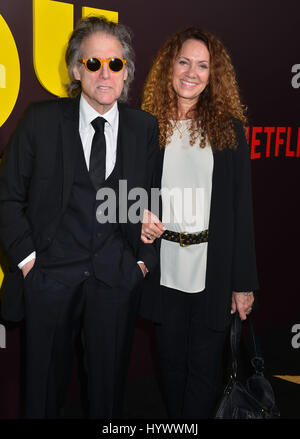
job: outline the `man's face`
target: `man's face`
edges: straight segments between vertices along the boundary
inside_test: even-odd
[[[73,71],[75,79],[81,81],[82,95],[93,108],[98,112],[102,114],[110,110],[121,94],[125,80],[127,79],[128,73],[125,66],[120,72],[111,72],[108,67],[107,63],[103,61],[101,69],[96,72],[87,71],[84,65],[74,67]],[[122,47],[118,39],[112,36],[102,32],[98,32],[83,40],[81,47],[81,55],[82,59],[88,59],[94,57],[101,59],[115,58],[113,57],[123,58]]]

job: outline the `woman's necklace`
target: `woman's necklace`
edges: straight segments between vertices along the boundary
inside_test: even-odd
[[[176,121],[175,123],[175,127],[178,131],[180,135],[180,139],[184,138],[183,137],[183,134],[187,131],[188,131],[190,127],[189,125],[191,124],[186,124],[185,128],[183,130],[183,128],[181,129],[179,128],[178,123],[180,121]],[[187,121],[186,119],[185,121]]]

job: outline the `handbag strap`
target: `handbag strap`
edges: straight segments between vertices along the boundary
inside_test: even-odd
[[[230,339],[232,358],[232,375],[235,380],[237,376],[238,360],[238,351],[240,343],[242,331],[242,322],[238,312],[235,312],[232,318],[230,334]],[[251,363],[256,373],[261,374],[263,373],[264,365],[264,360],[259,352],[257,340],[255,333],[252,319],[249,314],[247,319],[250,329],[250,337],[249,339]]]
[[[251,350],[250,355],[251,359],[251,363],[257,374],[262,374],[264,369],[264,360],[261,353],[260,352],[257,338],[255,333],[252,316],[251,318],[250,314],[247,318],[250,329],[250,344]]]
[[[242,323],[240,318],[238,312],[235,312],[235,314],[233,314],[231,325],[230,334],[230,340],[232,359],[232,375],[235,380],[237,377],[237,365],[238,349],[240,344],[241,330],[241,323]]]

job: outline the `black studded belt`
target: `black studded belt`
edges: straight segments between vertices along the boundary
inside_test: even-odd
[[[199,244],[204,242],[208,242],[208,230],[205,230],[201,232],[197,233],[175,232],[167,230],[165,230],[163,234],[162,233],[161,238],[170,241],[177,242],[179,243],[181,247],[186,247],[195,244]]]

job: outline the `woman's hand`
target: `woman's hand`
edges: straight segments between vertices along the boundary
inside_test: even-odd
[[[246,320],[248,314],[250,314],[254,300],[254,296],[252,291],[250,295],[245,295],[244,293],[240,292],[233,292],[232,295],[232,302],[231,313],[234,314],[237,310],[239,313],[241,320]]]
[[[164,227],[162,223],[158,218],[156,215],[152,214],[152,212],[146,209],[144,211],[142,229],[141,234],[141,238],[142,242],[148,244],[153,243],[156,238],[161,236],[164,231]]]

